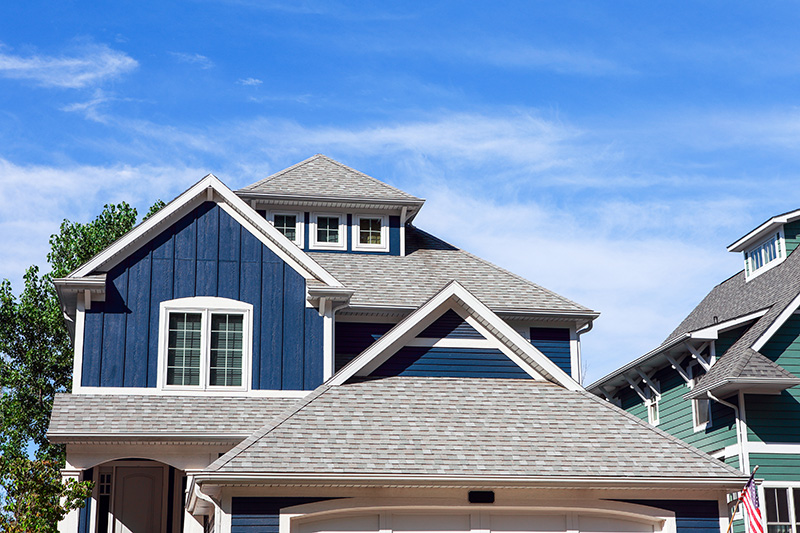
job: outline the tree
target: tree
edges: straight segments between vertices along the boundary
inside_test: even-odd
[[[47,257],[51,271],[40,276],[38,266],[29,267],[24,276],[24,286],[18,298],[13,294],[11,283],[6,279],[0,283],[0,413],[2,424],[0,439],[0,531],[56,532],[57,524],[69,510],[82,506],[91,489],[91,482],[61,483],[60,471],[65,459],[64,446],[49,443],[45,436],[55,393],[69,391],[71,387],[73,347],[63,321],[63,315],[52,280],[67,275],[134,227],[137,217],[136,209],[123,202],[117,205],[107,205],[96,219],[88,223],[62,222],[59,233],[50,237],[51,250]],[[159,200],[149,211],[148,217],[165,205]],[[30,448],[35,449],[33,459],[27,455]]]

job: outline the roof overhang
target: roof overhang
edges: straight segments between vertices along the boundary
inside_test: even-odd
[[[64,444],[179,444],[206,445],[236,445],[246,438],[250,433],[237,435],[202,434],[182,433],[166,434],[150,433],[146,434],[142,433],[60,433],[48,433],[47,438],[51,443]]]
[[[399,210],[406,209],[406,222],[412,221],[425,203],[425,199],[411,200],[370,198],[339,196],[299,195],[292,195],[273,193],[256,192],[244,190],[238,190],[235,194],[244,199],[256,203],[256,209],[258,202],[273,205],[277,205],[324,208],[361,209],[390,210]]]
[[[798,219],[800,219],[800,210],[796,210],[773,217],[766,221],[750,232],[728,246],[727,250],[731,252],[742,252],[756,244],[767,235],[777,230],[780,226]]]
[[[318,301],[321,299],[338,302],[349,302],[350,298],[354,294],[355,290],[342,287],[309,287],[307,290],[307,296],[308,300],[313,302]]]
[[[776,395],[789,388],[800,385],[800,378],[730,378],[722,381],[711,389],[707,390],[699,389],[695,391],[691,391],[683,396],[684,399],[698,399],[707,397],[707,391],[718,398],[724,398],[739,392],[750,394]]]

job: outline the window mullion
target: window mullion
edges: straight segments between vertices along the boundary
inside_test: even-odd
[[[208,367],[210,363],[210,357],[209,353],[210,347],[210,337],[211,333],[210,318],[210,310],[207,309],[203,311],[203,316],[201,326],[202,335],[201,336],[201,353],[200,362],[201,366],[200,373],[201,379],[200,381],[203,385],[203,389],[208,389],[209,385],[208,381],[209,377]]]

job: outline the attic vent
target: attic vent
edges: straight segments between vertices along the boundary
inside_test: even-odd
[[[495,500],[495,496],[494,491],[469,491],[468,498],[470,503],[475,503],[492,504]]]

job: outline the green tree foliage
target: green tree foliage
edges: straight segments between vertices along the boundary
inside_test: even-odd
[[[96,219],[88,223],[62,222],[59,233],[50,238],[51,250],[47,257],[51,271],[41,276],[38,267],[32,266],[25,273],[24,286],[18,297],[14,295],[10,281],[4,280],[0,285],[0,420],[0,531],[55,532],[59,520],[71,509],[80,507],[91,489],[91,482],[62,484],[59,470],[64,465],[65,453],[63,446],[49,443],[45,436],[55,393],[69,391],[71,387],[73,347],[64,324],[63,314],[52,280],[67,275],[134,227],[137,216],[136,210],[124,202],[117,205],[107,205]],[[165,204],[160,201],[150,209],[149,216]],[[27,456],[30,448],[35,449],[34,458]]]

